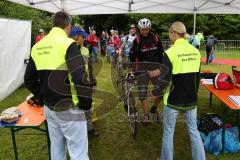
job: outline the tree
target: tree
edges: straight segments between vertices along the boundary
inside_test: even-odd
[[[5,0],[1,0],[0,2],[0,6],[1,10],[0,11],[0,15],[1,17],[17,19],[24,20],[31,20],[32,22],[32,43],[34,43],[34,39],[38,33],[39,29],[41,28],[45,30],[47,32],[51,29],[52,25],[51,20],[51,15],[53,14],[43,11],[42,11],[28,7],[27,7],[14,3]]]

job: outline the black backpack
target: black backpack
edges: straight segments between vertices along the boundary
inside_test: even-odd
[[[205,113],[201,115],[199,121],[198,127],[199,131],[201,131],[205,133],[208,133],[212,131],[217,130],[224,127],[222,126],[224,125],[222,120],[221,119],[217,114],[213,113]]]

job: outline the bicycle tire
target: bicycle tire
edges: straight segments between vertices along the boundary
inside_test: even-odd
[[[130,92],[128,96],[128,102],[129,112],[129,116],[130,128],[132,135],[134,139],[136,138],[137,130],[137,114],[135,106],[135,101],[133,96],[131,92]]]

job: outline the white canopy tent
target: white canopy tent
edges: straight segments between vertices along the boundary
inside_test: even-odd
[[[58,11],[63,10],[67,12],[71,15],[82,15],[105,14],[117,14],[140,13],[183,13],[194,14],[194,29],[193,33],[195,34],[196,18],[196,13],[203,14],[240,14],[240,0],[8,0],[20,4],[27,6],[35,8],[54,13]]]
[[[72,15],[81,15],[102,14],[115,14],[138,13],[194,13],[195,10],[198,13],[221,14],[240,14],[240,0],[8,0],[14,2],[35,8],[55,13],[60,10],[66,11]]]

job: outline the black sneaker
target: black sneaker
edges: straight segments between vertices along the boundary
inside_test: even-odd
[[[157,107],[156,106],[152,106],[150,110],[151,113],[157,113]]]
[[[92,129],[88,131],[88,135],[95,137],[95,138],[99,136],[99,134],[94,127],[93,129]]]

